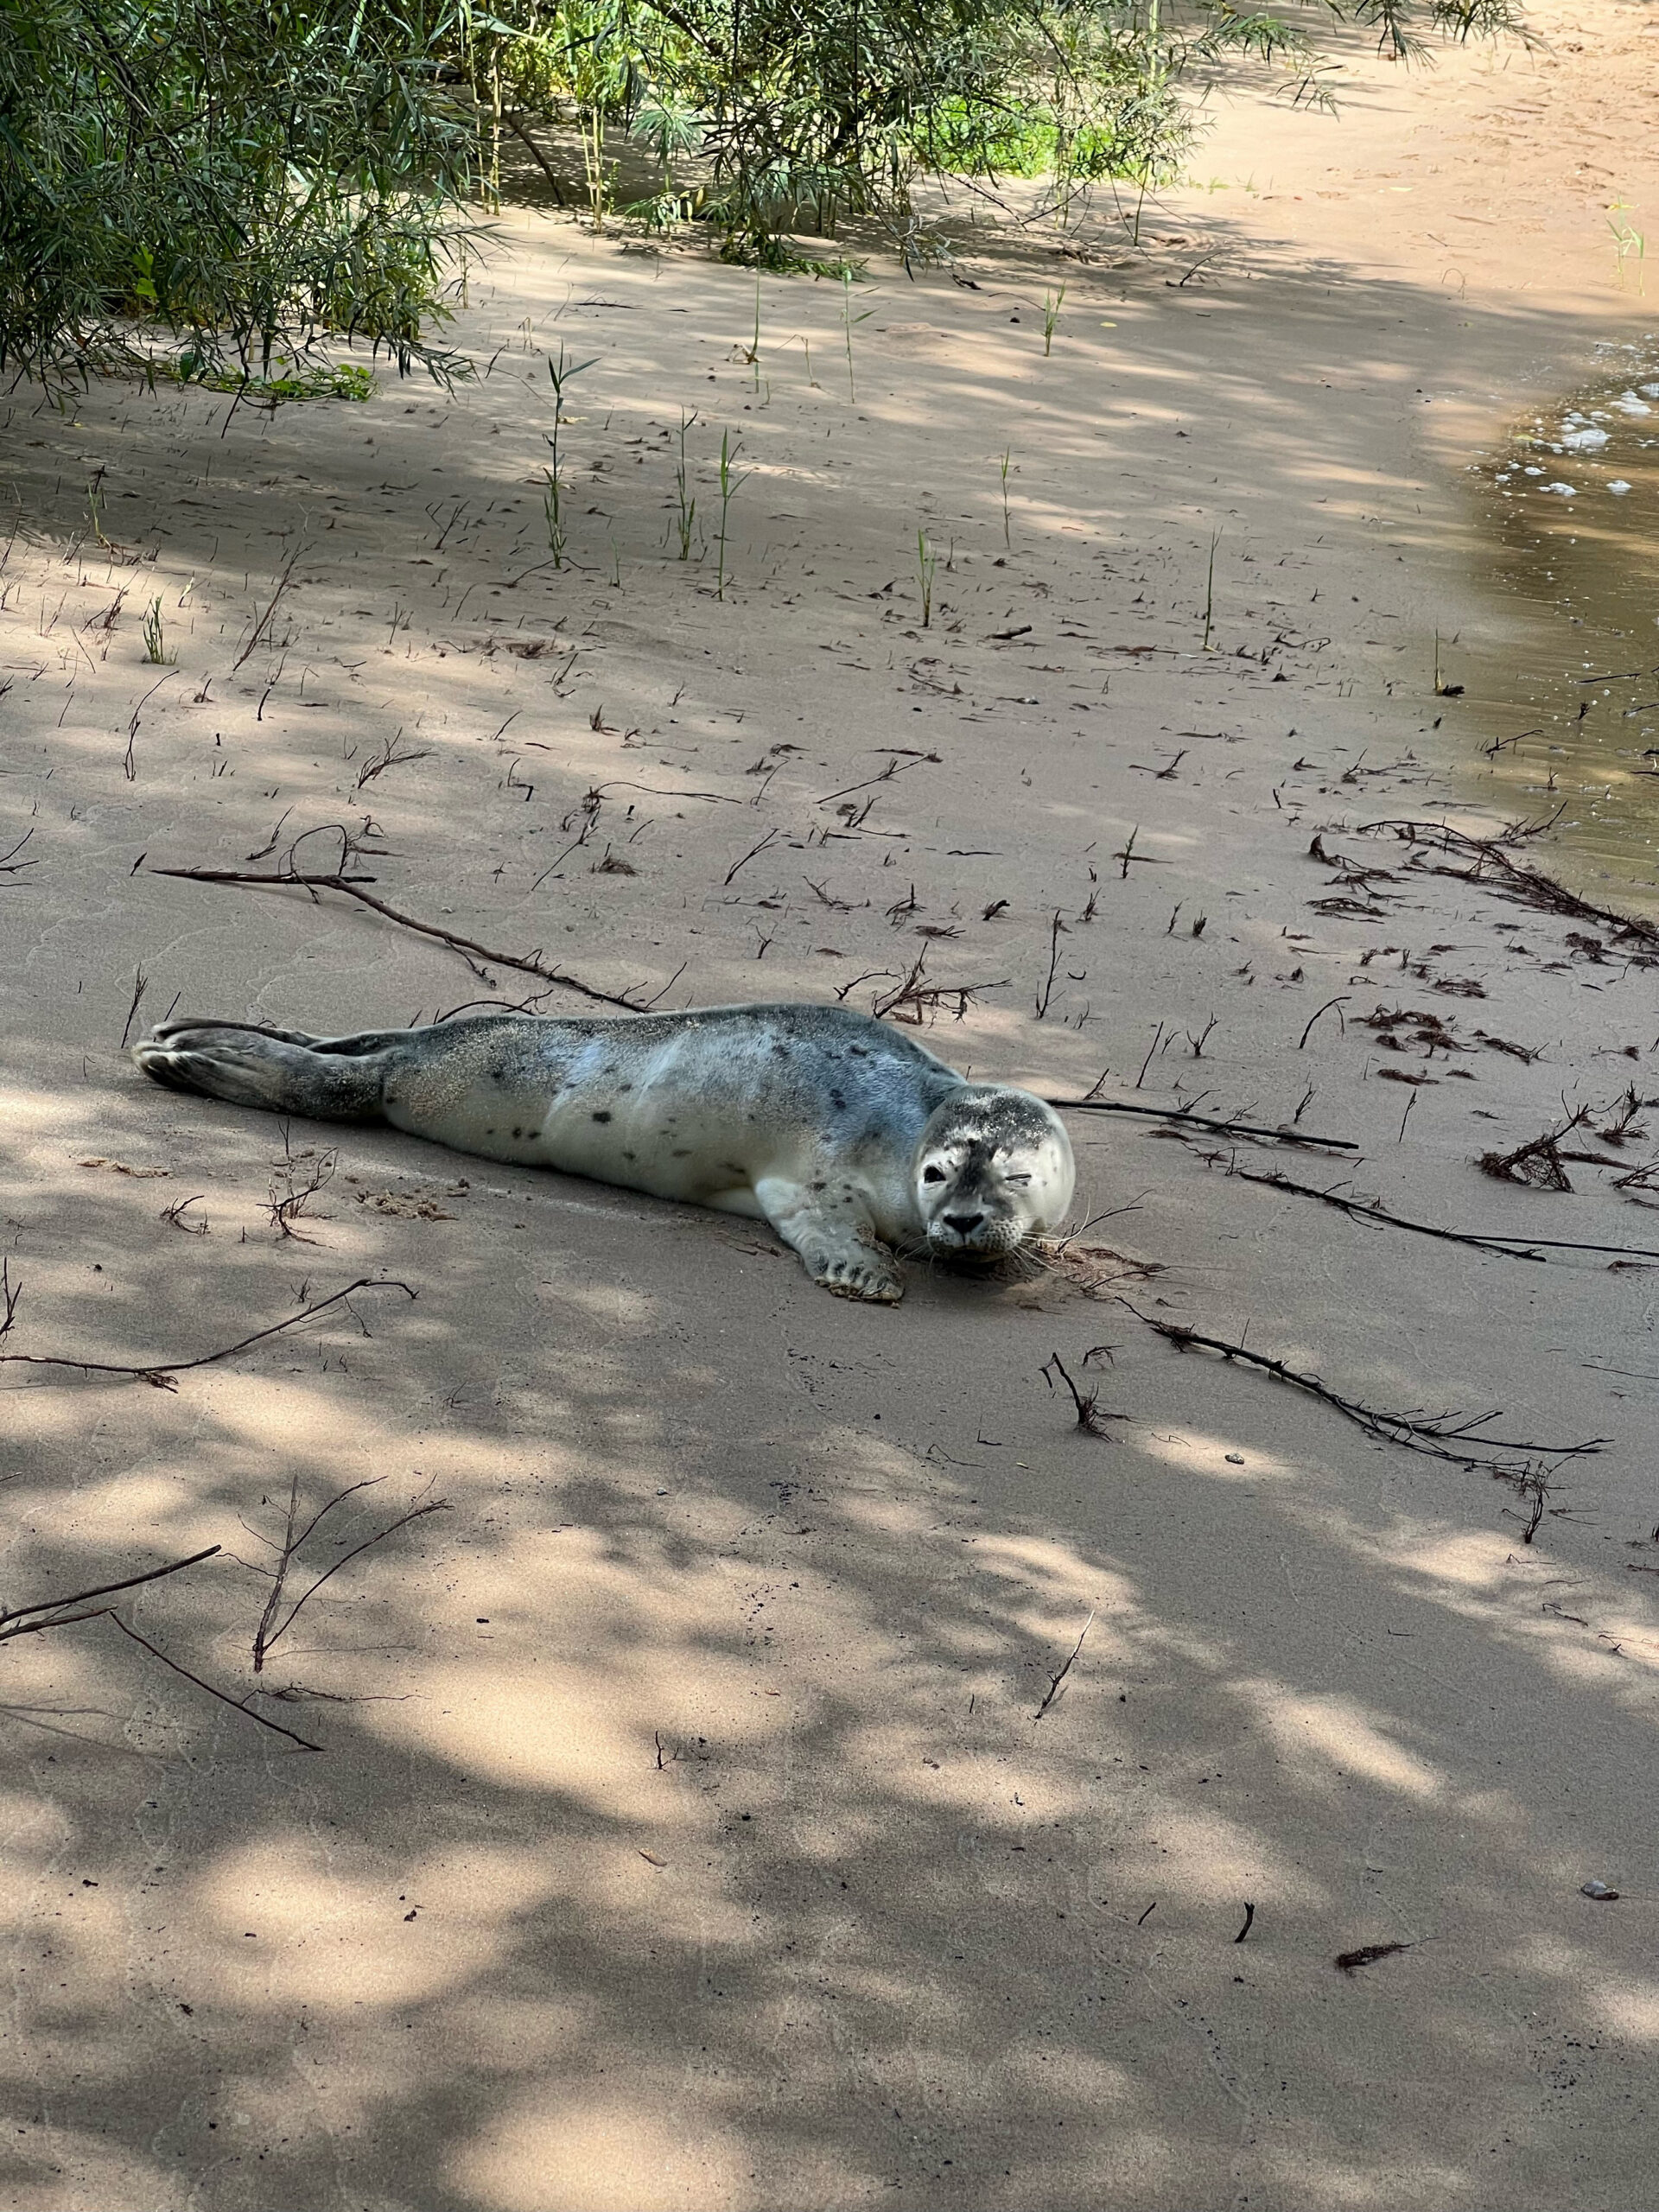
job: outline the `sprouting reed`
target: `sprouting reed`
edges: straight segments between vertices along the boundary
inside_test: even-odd
[[[543,469],[544,487],[543,500],[550,547],[555,569],[562,569],[569,536],[562,509],[561,440],[566,387],[571,379],[595,364],[596,357],[577,365],[568,365],[564,346],[561,343],[556,361],[550,356],[547,365],[555,399],[555,416],[552,434],[543,435],[551,450],[551,465]]]
[[[874,309],[865,310],[855,318],[851,313],[850,302],[853,277],[850,270],[843,266],[840,276],[843,289],[843,327],[850,401],[855,404],[856,397],[852,334],[855,325],[868,318]]]
[[[1624,289],[1626,264],[1633,258],[1636,264],[1637,294],[1644,296],[1645,235],[1633,226],[1627,219],[1631,211],[1631,205],[1620,200],[1613,203],[1608,217],[1608,226],[1613,236],[1616,252],[1616,276],[1620,289]]]
[[[1000,465],[1001,485],[1005,549],[1010,548],[1008,483],[1011,463],[1011,448],[1005,448]]]
[[[931,627],[933,582],[938,556],[931,546],[924,529],[918,528],[917,536],[918,571],[921,590],[922,613],[922,625],[924,628]]]
[[[690,493],[686,448],[687,433],[698,418],[694,411],[689,416],[683,407],[678,435],[678,459],[676,474],[677,512],[676,524],[679,542],[678,558],[683,562],[690,560],[696,523],[696,502],[695,495]]]
[[[143,633],[144,643],[144,658],[147,663],[159,665],[167,664],[170,658],[166,650],[161,598],[157,597],[144,613],[143,620]]]
[[[738,475],[732,467],[737,449],[730,442],[729,432],[723,429],[719,465],[719,482],[721,499],[721,515],[718,537],[717,597],[723,602],[729,505],[736,491],[746,479],[748,471]]]
[[[1210,544],[1207,571],[1203,641],[1203,650],[1208,651],[1211,645],[1213,623],[1213,587],[1216,554],[1222,533],[1218,529],[1213,532]]]
[[[1054,294],[1045,293],[1043,306],[1044,349],[1045,358],[1050,357],[1052,344],[1067,290],[1066,285],[1063,282]]]

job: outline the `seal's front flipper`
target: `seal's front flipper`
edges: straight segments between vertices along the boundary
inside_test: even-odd
[[[834,1188],[813,1192],[799,1183],[766,1176],[756,1180],[755,1195],[768,1221],[780,1237],[798,1253],[811,1280],[834,1294],[871,1302],[897,1303],[903,1296],[904,1280],[888,1251],[879,1242],[853,1192]]]
[[[168,1087],[217,1097],[238,1104],[321,1120],[378,1121],[382,1116],[382,1066],[374,1059],[319,1052],[294,1035],[265,1032],[242,1025],[188,1021],[164,1023],[133,1047],[133,1056],[146,1075]]]

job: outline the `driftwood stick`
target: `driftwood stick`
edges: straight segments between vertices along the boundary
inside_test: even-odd
[[[305,548],[297,546],[282,571],[272,596],[263,614],[259,616],[247,642],[233,664],[232,672],[240,668],[255,650],[262,634],[267,628],[284,593],[289,587],[294,569]]]
[[[1484,1469],[1497,1478],[1534,1490],[1540,1479],[1535,1460],[1476,1456],[1518,1452],[1560,1462],[1599,1452],[1611,1440],[1599,1437],[1572,1445],[1548,1445],[1476,1434],[1494,1415],[1463,1417],[1392,1414],[1344,1397],[1317,1376],[1292,1370],[1285,1362],[1201,1333],[1184,1325],[1163,1321],[1145,1313],[1125,1299],[1122,1302],[1143,1322],[1181,1351],[1204,1348],[1228,1360],[1241,1360],[1321,1401],[1373,1436],[1476,1471]]]
[[[1109,1434],[1103,1425],[1107,1421],[1125,1419],[1123,1414],[1106,1411],[1100,1407],[1098,1389],[1085,1393],[1080,1390],[1055,1351],[1040,1371],[1052,1392],[1054,1386],[1051,1368],[1056,1372],[1071,1399],[1076,1414],[1076,1428],[1086,1433],[1104,1439]]]
[[[1200,1128],[1216,1133],[1240,1135],[1310,1148],[1356,1153],[1361,1148],[1355,1141],[1306,1135],[1294,1129],[1262,1128],[1240,1122],[1202,1116],[1179,1108],[1167,1109],[1094,1099],[1063,1100],[1050,1098],[1045,1102],[1063,1111],[1089,1111],[1151,1118]]]
[[[111,1611],[105,1615],[122,1633],[137,1643],[175,1673],[223,1703],[261,1726],[283,1736],[305,1751],[321,1752],[323,1747],[302,1737],[212,1685],[171,1658]]]
[[[367,1478],[333,1495],[312,1517],[302,1533],[296,1534],[298,1509],[298,1477],[296,1472],[291,1488],[284,1535],[272,1581],[272,1588],[252,1643],[254,1673],[262,1673],[270,1649],[288,1630],[306,1603],[341,1567],[414,1521],[448,1509],[448,1501],[441,1499],[419,1503],[378,1530],[354,1545],[320,1573],[289,1608],[279,1624],[277,1617],[285,1601],[286,1577],[300,1550],[329,1512],[361,1489],[375,1486],[385,1478]]]
[[[27,1615],[41,1613],[59,1613],[69,1607],[87,1605],[93,1600],[167,1577],[217,1554],[222,1547],[215,1544],[188,1557],[124,1580],[57,1599],[47,1600],[0,1610],[0,1641],[56,1624],[49,1620],[22,1625]]]
[[[1469,868],[1437,870],[1468,882],[1482,884],[1538,909],[1599,924],[1659,953],[1659,925],[1587,901],[1541,870],[1519,865],[1505,849],[1548,828],[1548,823],[1519,824],[1497,836],[1482,838],[1440,823],[1389,818],[1357,826],[1356,834],[1394,836],[1402,842],[1442,851],[1470,861]]]
[[[531,957],[504,953],[399,911],[361,887],[374,878],[349,877],[341,874],[314,874],[281,870],[257,873],[183,868],[151,869],[151,874],[221,885],[251,887],[302,887],[315,893],[320,890],[336,890],[371,908],[397,925],[444,944],[470,961],[480,960],[518,970],[569,988],[589,1000],[636,1013],[648,1010],[640,1001],[626,995],[612,994]]]
[[[413,1300],[418,1294],[412,1287],[397,1279],[378,1280],[361,1278],[321,1300],[231,1344],[188,1359],[140,1364],[111,1363],[65,1357],[0,1353],[0,1363],[20,1363],[68,1369],[86,1374],[104,1374],[145,1380],[162,1389],[176,1389],[175,1376],[229,1358],[258,1343],[295,1327],[365,1290],[397,1289]]]
[[[1369,1204],[1296,1182],[1279,1173],[1262,1173],[1234,1165],[1228,1169],[1229,1174],[1254,1184],[1319,1200],[1353,1217],[1511,1257],[1541,1260],[1543,1250],[1580,1251],[1659,1262],[1659,1250],[1562,1240],[1510,1237],[1494,1233],[1461,1233],[1402,1217],[1376,1204]]]
[[[1096,1617],[1096,1609],[1091,1608],[1071,1650],[1058,1671],[1051,1678],[1049,1688],[1033,1716],[1033,1719],[1040,1719],[1052,1705],[1065,1681],[1079,1655],[1089,1629]]]
[[[221,1548],[217,1543],[188,1557],[111,1584],[57,1599],[11,1608],[0,1614],[0,1642],[92,1620],[105,1619],[165,1666],[215,1699],[308,1751],[320,1751],[323,1748],[264,1716],[177,1662],[123,1619],[107,1605],[92,1605],[90,1601],[161,1580],[217,1554]],[[32,1619],[26,1617],[37,1614],[49,1617]],[[87,1607],[83,1611],[67,1611],[73,1607]]]

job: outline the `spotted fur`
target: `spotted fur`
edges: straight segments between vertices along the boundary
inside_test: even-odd
[[[243,1104],[327,1121],[383,1122],[468,1154],[582,1175],[673,1199],[766,1219],[823,1287],[849,1297],[894,1303],[904,1289],[893,1249],[982,1265],[1057,1226],[1071,1204],[1075,1171],[1065,1131],[1051,1107],[1024,1090],[972,1084],[898,1031],[843,1007],[779,1002],[591,1020],[480,1014],[421,1028],[327,1039],[254,1025],[186,1019],[162,1023],[133,1049],[139,1065],[157,1082]]]

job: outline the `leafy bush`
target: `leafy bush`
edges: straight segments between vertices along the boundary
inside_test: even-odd
[[[831,234],[842,214],[908,217],[910,189],[920,174],[1047,176],[1058,209],[1096,181],[1121,178],[1147,189],[1178,175],[1195,124],[1187,96],[1247,53],[1282,67],[1291,98],[1327,105],[1320,52],[1295,12],[1281,16],[1217,0],[1190,0],[1183,11],[1155,0],[499,0],[489,24],[478,26],[462,62],[478,99],[552,171],[524,126],[537,119],[577,123],[582,134],[587,196],[596,217],[608,206],[606,126],[626,128],[659,156],[661,189],[639,207],[660,226],[688,196],[674,162],[693,152],[702,172],[697,209],[725,231],[727,257],[791,266],[779,234],[809,226]],[[1383,51],[1408,60],[1426,51],[1425,31],[1461,38],[1516,28],[1510,0],[1325,0],[1313,16],[1372,28]]]
[[[634,211],[658,229],[695,212],[719,226],[726,257],[795,268],[785,235],[810,226],[831,237],[843,216],[880,217],[912,240],[911,188],[922,174],[1047,177],[1050,208],[1064,215],[1096,180],[1124,178],[1143,191],[1177,175],[1194,126],[1188,95],[1243,52],[1284,66],[1292,98],[1325,102],[1319,53],[1298,20],[1207,0],[498,0],[487,16],[468,0],[0,0],[0,368],[47,375],[102,359],[149,360],[146,325],[183,340],[191,376],[270,378],[274,355],[297,394],[318,340],[343,332],[443,375],[452,365],[429,342],[474,232],[467,203],[497,192],[503,135],[517,135],[564,194],[531,125],[575,123],[581,136],[586,198],[601,219],[615,188],[607,133],[628,130],[661,175]],[[1458,38],[1514,28],[1510,0],[1325,0],[1310,16],[1369,25],[1384,50],[1406,60],[1423,51],[1423,29]]]
[[[442,315],[448,276],[463,246],[478,139],[473,102],[445,88],[441,74],[467,34],[467,16],[450,0],[387,7],[369,0],[0,0],[0,367],[41,374],[133,353],[134,325],[150,323],[186,339],[199,376],[237,366],[268,377],[274,353],[301,358],[324,332],[346,333],[391,351],[399,367],[446,365],[424,334]]]

